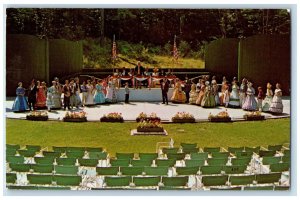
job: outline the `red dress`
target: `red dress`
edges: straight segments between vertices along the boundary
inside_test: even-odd
[[[40,86],[38,89],[37,94],[37,98],[36,105],[35,103],[36,108],[42,108],[46,107],[46,96],[44,87]]]

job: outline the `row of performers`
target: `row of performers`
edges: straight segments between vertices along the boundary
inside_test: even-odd
[[[45,82],[36,81],[33,79],[28,89],[22,87],[22,82],[19,82],[18,87],[16,90],[16,94],[17,96],[14,102],[12,109],[15,112],[20,112],[28,110],[43,109],[48,108],[49,112],[52,109],[61,109],[62,107],[70,109],[74,107],[85,106],[89,106],[97,104],[110,103],[117,103],[117,96],[116,79],[110,77],[107,82],[101,80],[95,81],[96,79],[84,81],[80,86],[79,82],[79,78],[69,79],[71,80],[66,80],[64,85],[60,84],[58,78],[55,78],[52,82],[52,86],[47,88]],[[26,96],[26,90],[27,91],[28,99]],[[63,95],[63,103],[62,100],[62,93]],[[79,95],[82,93],[82,96]]]
[[[236,78],[233,79],[231,86],[228,82],[224,76],[221,88],[221,92],[219,94],[219,86],[214,78],[213,78],[211,82],[206,79],[200,79],[197,85],[192,82],[189,93],[186,87],[189,84],[183,85],[179,82],[175,85],[174,93],[173,94],[171,100],[174,103],[184,103],[189,102],[190,104],[194,104],[199,105],[205,108],[212,108],[220,105],[222,106],[234,108],[241,108],[248,111],[257,111],[257,110],[265,112],[279,113],[283,113],[282,94],[281,86],[278,82],[276,85],[276,88],[273,96],[272,85],[269,83],[267,83],[267,88],[266,95],[263,91],[262,87],[258,87],[258,94],[256,99],[255,96],[255,89],[251,86],[253,85],[251,82],[244,78],[240,86],[239,87]],[[182,90],[182,85],[183,87],[185,91]]]

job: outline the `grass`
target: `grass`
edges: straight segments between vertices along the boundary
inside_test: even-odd
[[[189,58],[179,58],[178,63],[179,64],[174,64],[172,57],[168,56],[152,55],[153,60],[157,61],[158,64],[155,64],[143,63],[143,66],[151,68],[155,67],[162,68],[194,68],[203,69],[205,68],[205,64],[203,60],[199,59]],[[121,61],[117,64],[118,68],[124,67],[128,68],[132,68],[135,66],[131,64],[122,60],[119,60]],[[129,59],[128,57],[124,57],[130,62],[136,64],[138,61],[134,59]]]
[[[6,143],[11,144],[17,144],[24,145],[29,144],[36,145],[40,145],[44,147],[61,146],[74,146],[105,147],[111,156],[118,152],[156,152],[156,142],[168,142],[172,137],[175,142],[175,146],[179,146],[180,142],[191,143],[198,143],[198,147],[210,147],[219,146],[223,147],[234,146],[266,146],[270,144],[277,144],[290,143],[290,118],[284,119],[277,119],[254,122],[218,123],[175,124],[163,124],[164,128],[168,131],[169,136],[130,136],[130,130],[136,128],[137,123],[102,123],[98,122],[78,123],[69,123],[53,121],[42,122],[11,119],[6,119]]]

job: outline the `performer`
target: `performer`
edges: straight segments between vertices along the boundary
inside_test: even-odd
[[[173,92],[173,94],[171,98],[171,101],[174,103],[185,103],[186,101],[186,95],[184,91],[182,91],[181,84],[181,82],[177,79],[175,83],[175,88]]]
[[[35,106],[38,109],[42,109],[46,108],[46,89],[47,89],[45,85],[46,85],[45,82],[40,83],[40,81],[37,81],[37,98]]]
[[[214,95],[216,106],[220,105],[219,92],[218,91],[219,87],[215,79],[213,79],[212,82],[212,94]]]
[[[52,84],[54,85],[51,86],[52,90],[52,98],[53,104],[51,109],[61,109],[62,105],[61,98],[61,93],[60,86],[58,86],[56,81],[52,81]]]
[[[126,68],[124,66],[121,73],[121,76],[126,77],[124,76],[129,76],[127,70],[126,72]],[[126,82],[130,81],[128,80],[121,80],[121,86],[124,86]]]
[[[71,110],[70,106],[70,102],[71,90],[69,83],[69,80],[65,80],[65,85],[63,86],[64,102],[64,109],[65,111],[67,107],[69,111],[70,110]]]
[[[106,98],[106,102],[111,103],[117,103],[117,98],[116,85],[116,81],[111,78],[110,79],[108,83],[108,86]]]
[[[76,99],[75,86],[74,79],[70,79],[70,81],[69,86],[71,90],[70,97],[70,104],[72,110],[74,108],[72,107],[77,107],[76,103]]]
[[[12,109],[13,112],[22,112],[28,110],[28,104],[27,100],[25,96],[25,90],[22,86],[22,82],[19,82],[18,84],[18,88],[16,90],[16,94],[17,96],[13,104]]]
[[[144,67],[142,66],[140,61],[139,60],[136,66],[134,71],[135,71],[136,76],[142,76],[144,72]],[[141,89],[141,81],[139,81],[135,79],[135,83],[136,89],[139,88]]]
[[[185,78],[184,91],[186,95],[186,103],[189,103],[190,95],[191,87],[191,83],[190,79],[188,79],[187,75]]]
[[[199,91],[198,97],[196,101],[196,104],[200,106],[204,95],[206,85],[205,87],[205,81],[203,80],[201,80],[200,93]]]
[[[212,108],[216,106],[215,99],[214,95],[213,95],[211,87],[208,80],[207,82],[206,80],[205,85],[205,90],[204,95],[201,102],[201,106],[205,108]]]
[[[196,85],[197,84],[193,83],[192,82],[191,89],[189,96],[190,96],[189,101],[190,104],[196,104],[196,101],[198,97],[198,93],[196,91]]]
[[[225,105],[225,104],[224,100],[223,102],[225,93],[225,88],[229,87],[228,86],[227,81],[225,75],[223,78],[221,90],[220,101],[220,105]]]
[[[257,104],[259,112],[260,111],[262,111],[262,104],[263,100],[265,97],[264,93],[263,92],[262,87],[258,87],[258,94],[257,98],[258,104]]]
[[[230,95],[228,106],[232,108],[240,108],[240,104],[239,91],[239,86],[237,85],[237,81],[235,78],[232,83],[232,89]]]
[[[77,77],[75,77],[75,84],[74,82],[75,86],[75,99],[76,97],[75,106],[78,108],[81,104],[80,91],[81,89],[79,81],[79,78]]]
[[[272,100],[272,104],[271,105],[269,111],[274,114],[281,114],[283,112],[282,95],[281,85],[278,82],[276,85],[276,88],[274,92],[274,96]]]
[[[267,89],[266,96],[263,102],[262,103],[262,111],[265,112],[269,112],[269,109],[271,105],[273,97],[272,85],[269,83],[267,83]]]
[[[86,84],[87,92],[87,97],[86,99],[85,106],[90,106],[95,105],[94,100],[94,86],[92,85],[90,80],[87,80],[87,86]]]
[[[227,107],[228,107],[230,99],[229,85],[227,81],[224,85],[224,90],[223,97],[222,101],[224,106]]]
[[[129,102],[129,96],[130,90],[129,89],[128,82],[126,82],[125,85],[125,103],[128,104]]]
[[[54,81],[56,81],[57,91],[58,89],[58,94],[60,97],[60,104],[61,106],[59,107],[62,107],[62,100],[63,86],[64,85],[60,84],[59,79],[60,78],[56,77],[55,76]]]
[[[53,97],[54,89],[53,85],[54,87],[56,83],[55,81],[52,81],[52,86],[47,89],[47,96],[46,103],[48,111],[50,112],[52,107],[54,106]]]
[[[254,96],[255,95],[255,91],[253,87],[252,88],[252,84],[249,80],[247,86],[248,86],[246,94],[247,94],[245,101],[242,107],[242,109],[250,111],[256,111],[257,109],[257,104],[256,100]]]
[[[96,104],[101,104],[105,103],[105,97],[102,90],[103,89],[102,86],[102,81],[100,80],[98,80],[98,83],[96,85],[96,92],[94,98],[95,105]]]
[[[156,83],[157,85],[160,81],[157,80],[157,79],[159,76],[159,70],[156,66],[153,70],[152,77],[154,77],[155,80],[152,81],[152,86],[150,86],[155,88],[156,87]]]
[[[151,81],[152,83],[151,78],[151,72],[150,74],[149,70],[147,66],[143,74],[145,76],[149,78],[146,80],[142,81],[146,86],[147,87],[148,87],[150,91],[151,87]]]
[[[85,106],[85,104],[87,100],[87,90],[86,83],[84,80],[82,86],[81,84],[82,98],[82,106]]]
[[[240,96],[239,94],[240,98],[240,106],[242,106],[244,104],[246,96],[247,86],[247,79],[245,78],[244,77],[240,86]]]
[[[168,104],[168,94],[169,86],[169,82],[167,78],[163,78],[165,79],[161,79],[160,84],[161,84],[162,96],[163,103],[161,104],[165,104],[165,102],[167,106]]]
[[[35,83],[35,79],[32,79],[31,83],[28,89],[28,103],[29,109],[31,112],[32,108],[33,110],[35,109],[36,99],[37,87]]]
[[[200,78],[198,83],[196,85],[196,91],[199,95],[199,93],[201,89],[202,82],[203,82],[201,78]]]

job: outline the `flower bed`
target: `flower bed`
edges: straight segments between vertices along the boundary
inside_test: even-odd
[[[172,122],[177,123],[195,123],[195,119],[194,116],[189,113],[183,112],[178,112],[175,114],[176,115],[172,117]]]
[[[144,121],[146,120],[142,121],[138,124],[137,131],[140,132],[164,132],[164,130],[160,122],[161,121]]]
[[[102,115],[104,116],[100,118],[100,121],[103,122],[120,122],[120,123],[124,122],[124,120],[121,113],[110,113],[106,115]]]
[[[26,119],[28,120],[37,121],[47,121],[48,119],[48,115],[46,111],[33,111],[31,112],[29,113],[31,114],[26,115]]]
[[[66,112],[65,117],[63,119],[64,122],[87,122],[87,120],[86,113],[82,111],[83,112]]]
[[[140,113],[138,117],[136,118],[136,122],[149,121],[160,121],[162,120],[158,117],[157,116],[155,113],[151,113],[149,116],[145,113],[141,112],[143,113]]]
[[[261,115],[261,112],[257,111],[255,112],[249,112],[247,113],[243,116],[245,120],[249,121],[253,121],[264,120],[265,118],[265,116]]]
[[[225,111],[223,111],[216,115],[212,115],[210,112],[208,119],[211,122],[231,122],[231,116],[230,118],[226,109]]]

